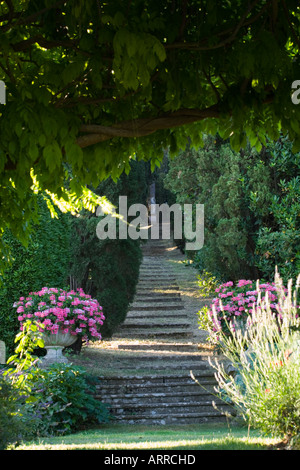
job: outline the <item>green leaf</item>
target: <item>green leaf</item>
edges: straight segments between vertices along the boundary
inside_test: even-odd
[[[18,121],[15,125],[15,133],[16,133],[18,137],[20,137],[22,133],[22,124],[19,122]]]
[[[38,400],[39,399],[33,396],[30,396],[26,398],[26,403],[28,404],[32,403],[36,403]]]
[[[41,147],[44,147],[46,143],[46,136],[44,134],[40,134],[38,138],[38,142]]]
[[[156,54],[161,62],[165,61],[166,59],[166,52],[164,46],[158,41],[156,41],[154,45],[153,49]]]
[[[33,142],[31,142],[29,146],[29,148],[28,152],[31,160],[34,161],[38,158],[39,152],[37,145]]]
[[[62,157],[61,149],[56,141],[55,141],[43,148],[43,157],[45,158],[46,164],[50,171],[51,172],[53,172],[56,168],[60,166],[60,164]]]

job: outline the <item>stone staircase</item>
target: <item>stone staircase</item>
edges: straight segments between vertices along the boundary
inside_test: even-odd
[[[192,282],[187,279],[190,268],[186,268],[183,263],[183,258],[179,251],[170,241],[160,240],[149,240],[142,250],[144,255],[136,295],[126,319],[112,339],[110,346],[102,345],[102,360],[107,363],[107,372],[102,375],[97,397],[109,405],[112,414],[116,423],[163,425],[187,424],[225,420],[230,408],[217,399],[213,392],[216,382],[213,369],[208,362],[208,357],[214,353],[205,342],[205,336],[198,329],[196,312],[200,309],[201,301],[191,295],[195,290],[195,273],[191,274]],[[191,372],[197,380],[198,385],[191,376]]]

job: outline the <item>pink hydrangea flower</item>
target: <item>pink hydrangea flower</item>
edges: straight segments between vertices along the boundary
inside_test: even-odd
[[[100,306],[98,300],[92,299],[90,295],[86,295],[82,289],[68,292],[61,289],[44,287],[39,292],[31,292],[27,298],[24,306],[25,297],[21,297],[18,302],[14,303],[13,307],[17,309],[18,317],[20,324],[20,329],[23,329],[23,323],[28,318],[34,318],[39,322],[43,323],[49,333],[54,334],[60,330],[64,333],[70,332],[73,335],[81,335],[85,341],[101,339],[101,335],[99,330],[105,319],[102,306]]]

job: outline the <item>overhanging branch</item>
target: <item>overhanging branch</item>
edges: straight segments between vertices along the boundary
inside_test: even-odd
[[[122,137],[129,138],[147,136],[159,130],[169,129],[200,121],[207,118],[218,118],[220,114],[218,109],[218,105],[214,105],[204,110],[194,109],[184,109],[180,110],[160,116],[151,118],[144,118],[127,121],[111,126],[112,127],[97,125],[82,125],[79,131],[85,135],[78,136],[77,144],[82,148],[117,137]]]

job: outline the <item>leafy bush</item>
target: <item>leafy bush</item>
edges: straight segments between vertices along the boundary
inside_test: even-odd
[[[24,427],[20,415],[20,407],[21,403],[20,396],[16,388],[13,387],[8,381],[3,378],[3,371],[0,371],[0,450],[5,450],[10,445],[16,444],[22,436],[22,431],[24,431]]]
[[[286,281],[291,278],[296,279],[300,271],[300,220],[299,216],[300,206],[300,154],[292,154],[292,144],[287,137],[282,137],[278,142],[268,142],[266,153],[268,158],[262,166],[257,165],[257,172],[255,176],[255,183],[250,194],[250,208],[255,215],[258,227],[256,245],[256,264],[260,271],[265,277],[270,279],[274,277],[274,266],[278,266],[281,276]],[[262,190],[263,191],[260,173],[263,166],[265,171],[268,166],[268,179],[265,191],[269,195],[263,208]]]
[[[98,240],[96,233],[96,228],[98,221],[96,217],[92,217],[89,219],[79,219],[73,223],[76,224],[76,238],[74,237],[71,273],[76,286],[80,286],[83,290],[94,298],[99,300],[103,309],[105,320],[101,330],[102,338],[110,337],[114,332],[120,323],[124,321],[127,313],[129,304],[133,299],[138,278],[142,255],[139,240],[108,240]]]
[[[0,448],[6,448],[8,444],[12,445],[25,438],[35,436],[35,431],[37,428],[37,414],[32,412],[30,403],[38,401],[31,393],[30,381],[33,377],[33,371],[36,365],[37,358],[32,355],[35,348],[43,346],[40,330],[37,325],[27,320],[22,331],[17,334],[15,340],[16,345],[15,350],[15,354],[8,359],[6,368],[0,373]]]
[[[31,404],[32,412],[35,416],[40,412],[40,418],[37,432],[41,435],[53,435],[71,433],[83,428],[96,424],[107,422],[109,418],[109,413],[107,407],[94,397],[95,391],[95,385],[92,379],[87,376],[83,368],[69,364],[54,364],[44,369],[35,369],[31,382],[32,391],[37,401]]]
[[[42,325],[28,319],[24,324],[23,330],[16,337],[16,343],[15,354],[8,359],[8,367],[3,374],[3,388],[0,380],[0,412],[3,416],[3,424],[12,417],[12,424],[11,429],[7,431],[3,427],[1,440],[12,443],[18,439],[27,439],[39,436],[62,434],[73,432],[82,427],[105,422],[110,418],[106,406],[94,397],[96,391],[95,384],[96,379],[88,376],[84,369],[70,364],[54,364],[45,369],[39,368],[39,360],[34,354],[35,348],[43,346],[41,329]],[[6,412],[3,405],[2,394],[8,402]]]
[[[277,274],[275,282],[279,288],[278,295],[278,308],[276,313],[267,298],[259,300],[250,317],[246,329],[231,329],[232,333],[229,337],[220,328],[219,333],[220,345],[222,352],[235,371],[234,375],[227,373],[224,361],[216,361],[212,364],[215,369],[219,387],[220,397],[230,401],[240,414],[249,424],[274,437],[279,436],[289,442],[298,440],[300,436],[300,391],[299,387],[300,375],[300,329],[299,306],[297,299],[300,280],[299,276],[297,285],[293,288],[290,280],[287,293],[280,279]]]
[[[202,274],[197,276],[198,281],[197,282],[199,289],[199,293],[200,297],[206,297],[210,296],[215,292],[217,288],[220,283],[216,277],[210,273],[204,270],[203,270]]]

